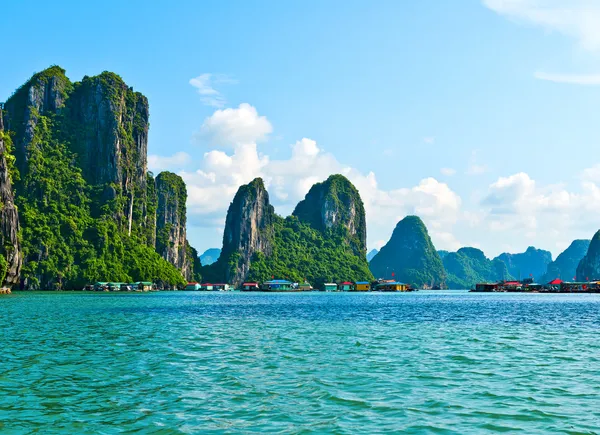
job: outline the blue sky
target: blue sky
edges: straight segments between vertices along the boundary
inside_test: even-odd
[[[5,53],[0,72],[0,100],[5,99],[33,73],[55,63],[62,66],[73,81],[108,70],[119,73],[126,82],[149,97],[151,116],[149,167],[156,172],[165,168],[181,174],[189,185],[188,237],[199,250],[220,246],[226,209],[238,186],[257,176],[264,176],[277,210],[286,215],[314,182],[333,172],[343,172],[357,185],[366,204],[369,248],[385,243],[399,218],[415,213],[425,220],[437,248],[452,249],[467,245],[481,247],[490,257],[504,251],[521,251],[531,244],[558,253],[575,238],[590,238],[600,225],[600,159],[597,151],[600,144],[600,25],[600,2],[584,0],[336,1],[175,1],[162,5],[139,1],[103,1],[101,5],[71,1],[54,3],[23,0],[3,4]]]

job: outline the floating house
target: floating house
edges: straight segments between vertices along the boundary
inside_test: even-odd
[[[260,291],[260,287],[258,283],[259,282],[244,282],[241,287],[241,291]]]
[[[145,282],[140,281],[133,283],[133,284],[138,291],[151,291],[155,288],[153,288],[153,283],[151,282]]]
[[[370,283],[365,281],[360,281],[362,282],[356,282],[354,291],[370,291],[371,289],[371,285]]]
[[[108,282],[96,282],[93,287],[95,291],[108,291]]]
[[[199,283],[195,282],[188,282],[185,288],[186,291],[196,291],[200,290],[201,286]]]
[[[293,287],[292,282],[285,280],[270,280],[272,281],[267,281],[263,283],[261,289],[264,291],[281,292],[288,291],[292,291],[296,290]]]
[[[202,283],[200,287],[200,291],[214,291],[214,287],[213,284],[209,283]]]
[[[297,287],[299,291],[312,291],[313,289],[313,288],[310,283],[309,283],[305,281],[305,282],[298,284]]]
[[[338,291],[354,291],[354,283],[350,282],[343,282],[338,285]]]
[[[126,286],[126,283],[116,282],[108,282],[107,285],[109,291],[121,291],[121,286],[125,284]]]
[[[327,283],[323,284],[323,291],[328,292],[333,292],[337,291],[337,284],[335,283]]]
[[[522,291],[523,287],[522,283],[518,281],[506,281],[500,285],[501,289],[501,291],[510,292],[517,292]]]
[[[403,292],[410,291],[409,285],[404,283],[398,282],[383,282],[378,284],[375,288],[376,291],[387,292]]]
[[[473,291],[480,292],[494,292],[498,291],[499,285],[498,283],[477,283],[475,286],[475,290]]]
[[[213,285],[213,291],[228,291],[230,288],[229,284],[223,283],[216,283],[214,284]]]

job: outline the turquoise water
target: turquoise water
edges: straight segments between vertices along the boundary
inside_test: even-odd
[[[318,293],[270,294],[168,292],[147,294],[20,293],[0,298],[0,434],[43,433],[144,433],[159,434],[198,433],[437,433],[476,434],[502,432],[600,434],[600,295],[472,294],[461,292],[424,292],[397,294],[328,294]]]

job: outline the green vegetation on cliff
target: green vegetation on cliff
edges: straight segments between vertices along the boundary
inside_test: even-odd
[[[468,247],[459,249],[457,252],[449,252],[444,255],[442,259],[447,275],[446,283],[448,288],[453,289],[470,289],[474,284],[484,282],[494,282],[512,279],[505,264],[501,261],[497,259],[491,260],[485,257],[484,253],[479,249]]]
[[[153,240],[155,203],[146,200],[146,195],[153,190],[145,184],[153,178],[146,171],[147,103],[141,94],[133,93],[116,74],[104,73],[95,79],[87,77],[80,83],[71,84],[61,68],[55,66],[35,75],[14,93],[5,105],[6,127],[13,139],[16,161],[13,178],[21,228],[20,236],[24,261],[20,276],[26,289],[79,288],[85,284],[99,280],[120,281],[151,280],[168,285],[183,285],[185,281],[179,271],[154,251]],[[115,93],[109,82],[116,83],[122,93]]]
[[[356,188],[342,175],[334,175],[324,182],[316,184],[298,205],[292,216],[283,218],[275,214],[262,180],[257,179],[239,188],[228,210],[221,254],[217,262],[203,268],[204,278],[209,281],[226,281],[238,284],[244,280],[266,281],[274,277],[300,282],[306,279],[315,286],[319,286],[325,281],[338,281],[347,280],[356,281],[373,279],[366,260],[366,229],[363,203]]]
[[[399,281],[407,283],[419,288],[445,285],[446,276],[442,261],[431,240],[424,224],[418,216],[407,216],[397,224],[388,243],[378,252],[368,265],[376,278],[391,279],[393,273],[393,278]]]
[[[576,271],[576,277],[578,281],[600,280],[600,229],[594,235],[589,245],[587,252],[578,265]]]
[[[546,274],[540,279],[540,283],[546,283],[556,278],[560,278],[566,281],[573,280],[576,276],[577,267],[581,260],[585,257],[590,245],[590,240],[574,240],[565,251],[558,255],[556,259],[548,265]]]
[[[356,281],[371,280],[372,276],[365,257],[357,256],[348,246],[348,235],[346,229],[342,227],[336,227],[328,230],[324,233],[301,221],[295,216],[290,216],[284,219],[277,216],[274,225],[274,241],[272,254],[268,257],[261,253],[256,253],[251,262],[248,280],[263,281],[268,280],[273,277],[299,282],[306,280],[316,287],[320,287],[325,282]]]
[[[509,253],[504,253],[495,258],[506,264],[509,273],[516,279],[523,279],[531,277],[535,280],[539,280],[544,275],[547,270],[548,264],[550,264],[552,260],[551,252],[530,246],[524,253],[511,254]]]

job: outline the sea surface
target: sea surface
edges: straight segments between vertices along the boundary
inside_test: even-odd
[[[392,294],[302,293],[286,294],[171,292],[137,294],[64,292],[21,293],[0,297],[0,434],[100,434],[137,433],[141,434],[238,433],[366,434],[389,433],[477,434],[505,432],[589,434],[600,433],[600,295],[496,294],[421,292]]]

